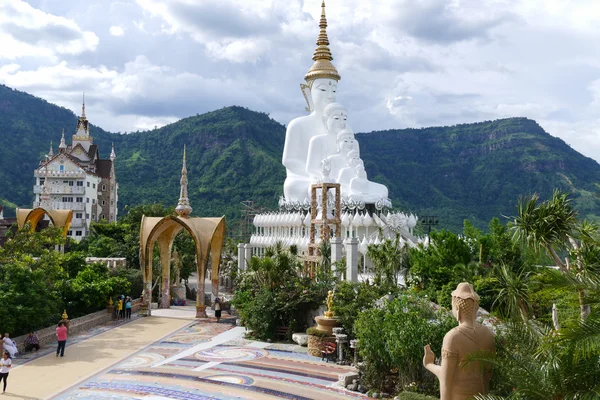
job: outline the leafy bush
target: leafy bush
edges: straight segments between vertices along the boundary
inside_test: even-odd
[[[416,383],[421,391],[432,394],[436,393],[436,381],[434,376],[426,371],[422,365],[423,345],[430,344],[433,350],[439,355],[444,334],[456,325],[456,321],[445,310],[434,311],[428,301],[413,294],[406,294],[386,303],[383,309],[370,309],[360,314],[356,322],[355,328],[359,342],[359,352],[365,361],[363,369],[364,383],[375,390],[391,393],[399,391]]]
[[[84,267],[70,283],[66,290],[65,299],[66,306],[69,310],[70,317],[73,318],[97,311],[105,307],[108,302],[109,297],[116,293],[128,293],[132,284],[123,277],[111,277],[107,267],[103,264],[91,264]]]
[[[370,285],[363,282],[356,283],[344,281],[340,283],[336,286],[332,309],[336,318],[339,318],[341,325],[346,333],[351,337],[356,337],[354,325],[360,313],[373,307],[376,301],[386,294],[390,293],[394,294],[399,293],[401,289],[397,286],[387,288],[385,287]]]
[[[307,325],[306,321],[309,312],[325,303],[327,293],[333,286],[334,280],[329,272],[320,272],[313,278],[306,275],[304,269],[295,253],[283,249],[281,245],[267,250],[264,258],[253,257],[249,262],[248,269],[238,276],[236,288],[232,302],[236,307],[241,318],[254,337],[264,340],[273,339],[278,326],[287,326],[291,332],[305,331]]]

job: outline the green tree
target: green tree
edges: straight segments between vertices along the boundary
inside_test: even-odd
[[[517,216],[513,219],[512,226],[514,237],[520,240],[536,251],[544,251],[554,262],[561,272],[566,273],[573,269],[584,275],[588,267],[585,262],[585,253],[598,247],[598,241],[594,239],[597,234],[597,228],[592,224],[586,222],[579,224],[577,220],[577,213],[573,207],[572,201],[566,192],[555,190],[551,198],[538,204],[539,195],[535,194],[527,198],[521,199],[518,204]],[[590,312],[590,308],[586,303],[584,290],[578,290],[580,307],[580,314],[582,319],[586,319]],[[575,265],[571,263],[570,257],[561,258],[560,254],[568,254],[576,260]]]

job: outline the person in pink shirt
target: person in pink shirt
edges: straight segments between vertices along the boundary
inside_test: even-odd
[[[56,327],[56,333],[58,344],[56,355],[58,357],[60,352],[60,356],[63,357],[67,338],[67,327],[65,326],[63,321],[59,321],[57,329]]]

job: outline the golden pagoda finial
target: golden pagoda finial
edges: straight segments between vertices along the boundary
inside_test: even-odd
[[[81,115],[84,119],[85,117],[85,91],[83,91],[82,109],[82,115]]]
[[[63,320],[68,320],[68,316],[66,310],[66,308],[63,312],[62,317],[61,315],[62,319]]]
[[[181,173],[180,186],[180,196],[177,207],[175,208],[175,212],[181,217],[187,218],[191,214],[192,208],[190,205],[188,196],[187,185],[188,184],[186,162],[186,147],[184,144],[183,160],[183,164]]]
[[[320,30],[316,43],[317,45],[313,57],[314,62],[305,77],[305,79],[310,86],[314,80],[319,78],[332,79],[339,81],[341,78],[336,68],[332,63],[333,58],[329,46],[329,42],[326,30],[327,26],[327,22],[325,8],[325,1],[323,0],[321,7],[323,7],[319,24]]]

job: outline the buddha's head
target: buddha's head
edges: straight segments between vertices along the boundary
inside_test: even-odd
[[[327,130],[329,134],[335,135],[342,130],[346,128],[347,115],[347,111],[344,106],[339,103],[334,102],[327,105],[324,110],[322,119]]]
[[[452,292],[452,312],[459,323],[464,323],[466,322],[475,323],[477,313],[479,306],[479,297],[470,284],[462,281],[457,287],[457,289]]]
[[[355,140],[353,132],[349,129],[342,129],[337,135],[337,143],[338,151],[343,154],[348,154],[348,152],[354,149]]]
[[[349,166],[353,168],[355,168],[361,165],[363,165],[363,163],[357,151],[355,150],[350,150],[347,154],[347,161]]]
[[[366,171],[363,164],[361,159],[361,163],[355,167],[356,175],[358,178],[367,179],[367,176]]]
[[[305,80],[310,88],[314,111],[318,113],[323,112],[326,105],[335,102],[338,81],[341,79],[339,74],[332,62],[333,58],[329,46],[329,41],[326,30],[327,24],[324,1],[323,1],[321,16],[319,23],[319,34],[316,41],[317,46],[312,58],[314,62],[305,76]]]
[[[327,78],[319,78],[311,82],[311,96],[315,112],[323,112],[326,106],[336,101],[336,97],[337,87],[338,82],[336,80]]]

